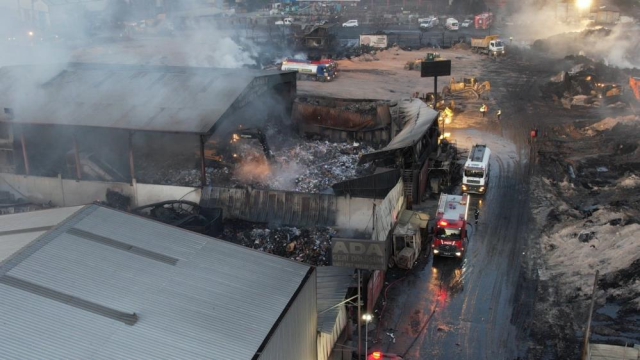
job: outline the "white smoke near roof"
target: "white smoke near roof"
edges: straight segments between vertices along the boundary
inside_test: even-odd
[[[257,56],[256,45],[242,36],[245,31],[237,31],[238,20],[224,16],[216,17],[205,16],[219,11],[215,8],[207,7],[194,0],[179,1],[181,7],[188,9],[174,16],[175,12],[147,18],[134,15],[127,2],[114,2],[97,10],[82,4],[75,4],[62,6],[50,5],[47,11],[37,15],[42,19],[34,21],[24,17],[28,9],[19,10],[19,2],[0,2],[0,66],[27,64],[79,62],[84,62],[233,68],[255,65]],[[235,30],[228,25],[235,21]]]
[[[602,60],[611,65],[626,68],[640,67],[640,46],[637,39],[640,38],[640,29],[635,25],[629,22],[607,26],[608,30],[589,27],[589,20],[580,19],[582,14],[577,9],[573,9],[569,6],[564,7],[556,1],[546,0],[542,1],[534,0],[515,1],[515,10],[510,19],[513,24],[509,29],[509,36],[513,36],[515,45],[522,42],[530,43],[540,39],[545,40],[542,47],[537,47],[536,50],[543,50],[552,56],[557,57],[582,54],[597,60]]]

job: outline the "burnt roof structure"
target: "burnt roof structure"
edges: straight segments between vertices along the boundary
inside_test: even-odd
[[[195,68],[186,67],[94,64],[70,63],[72,64],[12,66],[0,68],[0,108],[4,108],[4,112],[0,112],[0,121],[28,124],[76,126],[177,133],[210,134],[220,125],[221,120],[278,84],[293,83],[295,89],[295,73],[289,72],[236,69]]]
[[[385,147],[379,150],[363,155],[360,160],[361,164],[391,156],[397,152],[414,146],[419,143],[438,118],[439,113],[428,106],[419,99],[412,99],[399,102],[400,115],[403,121],[404,127]]]

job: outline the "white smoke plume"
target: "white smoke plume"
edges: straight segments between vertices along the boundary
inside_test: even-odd
[[[611,65],[623,68],[629,68],[640,67],[640,49],[638,40],[640,33],[638,26],[631,23],[620,23],[597,27],[587,19],[585,10],[580,11],[576,9],[564,8],[555,1],[524,0],[516,2],[515,10],[511,17],[513,25],[510,29],[510,36],[514,36],[515,44],[533,44],[536,50],[543,51],[554,57],[583,54],[596,60],[602,60]]]

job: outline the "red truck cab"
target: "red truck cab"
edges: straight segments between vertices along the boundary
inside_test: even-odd
[[[468,194],[460,195],[453,195],[441,194],[436,215],[436,223],[434,229],[434,236],[432,244],[432,250],[435,256],[442,256],[462,258],[466,250],[467,244],[467,215],[469,203],[468,198]]]

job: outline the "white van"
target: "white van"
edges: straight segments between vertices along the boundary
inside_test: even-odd
[[[455,31],[459,30],[459,24],[457,20],[453,18],[449,18],[446,20],[445,27],[446,29],[451,31]]]
[[[438,19],[434,17],[429,17],[431,18],[419,19],[419,24],[420,29],[428,29],[435,28],[438,24]]]
[[[463,169],[462,192],[465,193],[472,193],[485,194],[488,184],[490,172],[490,163],[489,163],[491,152],[489,148],[485,145],[479,145],[477,144],[472,147]]]
[[[358,20],[348,20],[348,21],[342,24],[342,27],[358,27]]]

